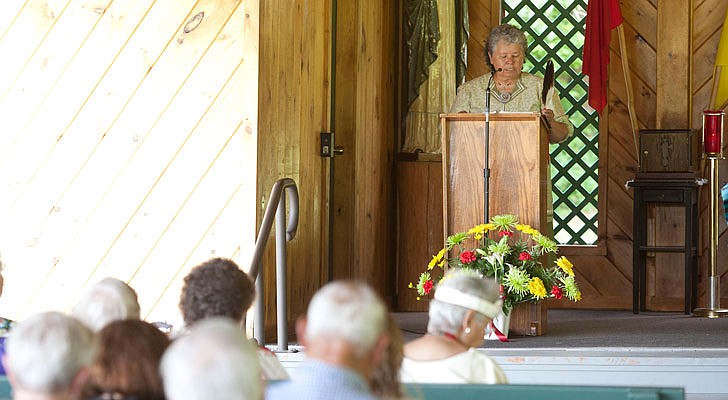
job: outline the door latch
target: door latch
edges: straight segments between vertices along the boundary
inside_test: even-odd
[[[343,155],[344,151],[343,147],[339,146],[335,146],[334,139],[334,132],[320,132],[320,157],[333,157],[337,155]]]

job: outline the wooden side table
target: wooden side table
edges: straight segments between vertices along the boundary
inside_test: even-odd
[[[698,276],[697,275],[697,245],[698,219],[697,190],[700,185],[694,174],[666,174],[650,174],[638,175],[635,179],[627,184],[634,189],[633,242],[633,313],[637,314],[641,311],[645,311],[646,287],[646,252],[684,253],[685,278],[684,313],[689,315],[696,306]],[[646,227],[647,209],[648,205],[682,205],[685,209],[685,238],[683,246],[648,246]]]

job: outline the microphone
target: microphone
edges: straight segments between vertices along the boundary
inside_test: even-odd
[[[483,203],[484,223],[487,223],[489,219],[489,179],[490,173],[488,165],[489,165],[489,138],[490,116],[490,86],[494,78],[494,73],[502,71],[502,67],[497,69],[493,68],[492,67],[486,90],[486,105],[485,116],[484,139],[483,147],[484,153],[484,163],[483,174],[484,182]]]
[[[494,74],[497,72],[501,72],[503,68],[496,68],[498,69],[493,68],[491,71],[490,75],[486,89],[486,121],[489,121],[490,107],[490,87],[492,82],[494,78]]]

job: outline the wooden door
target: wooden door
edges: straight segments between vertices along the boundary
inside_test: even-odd
[[[257,226],[259,226],[272,185],[276,180],[286,177],[296,181],[299,193],[299,222],[297,235],[287,244],[288,306],[289,334],[296,317],[303,314],[313,293],[328,279],[328,204],[329,160],[319,155],[320,133],[330,129],[331,77],[331,49],[332,3],[328,0],[312,2],[273,0],[261,2],[259,108],[258,171],[257,191],[258,195]],[[266,277],[266,330],[269,340],[275,329],[275,241],[272,233],[263,262],[263,270]]]
[[[330,279],[357,278],[370,283],[383,295],[390,293],[394,282],[392,227],[393,216],[392,166],[396,108],[398,5],[388,0],[367,1],[363,0],[350,1],[290,2],[275,0],[261,4],[261,31],[258,164],[258,200],[261,205],[265,202],[274,181],[282,177],[291,177],[298,183],[300,196],[300,222],[296,238],[288,244],[288,272],[289,322],[302,313],[316,290]],[[345,153],[332,159],[320,157],[320,132],[335,131],[336,145],[342,146]],[[273,244],[267,248],[264,270],[270,279],[274,275]],[[268,312],[267,329],[273,326],[273,312]],[[266,289],[271,294],[274,280],[269,279]],[[265,304],[270,311],[275,306],[271,299]],[[262,206],[258,210],[259,222],[263,210]]]
[[[399,65],[398,52],[400,4],[389,0],[352,0],[336,2],[335,104],[334,127],[337,143],[343,147],[344,154],[333,159],[331,259],[330,277],[335,278],[354,278],[368,282],[382,295],[388,298],[395,292],[395,248],[394,239],[395,204],[393,187],[394,173],[393,161],[395,132],[397,132],[397,77]]]

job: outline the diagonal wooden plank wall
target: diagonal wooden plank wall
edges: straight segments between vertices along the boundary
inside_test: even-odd
[[[231,257],[246,266],[256,227],[241,225],[240,221],[254,221],[257,118],[258,1],[226,0],[26,0],[3,1],[0,17],[0,117],[5,121],[0,132],[0,249],[6,266],[6,289],[0,302],[0,315],[17,319],[42,309],[69,309],[84,286],[110,275],[129,282],[137,291],[145,318],[179,323],[177,307],[182,278],[191,267],[213,256]]]
[[[694,0],[691,11],[684,1],[631,0],[621,2],[638,125],[638,129],[672,128],[700,127],[702,111],[707,106],[716,51],[728,3],[723,0]],[[574,261],[584,297],[576,307],[630,309],[632,284],[632,191],[625,188],[625,182],[633,177],[639,167],[626,106],[627,100],[617,36],[613,31],[610,51],[609,104],[601,118],[600,153],[599,231],[600,243],[596,248],[562,247],[562,251]],[[648,308],[656,310],[682,310],[683,279],[681,258],[659,256],[649,260]],[[468,43],[469,59],[467,80],[486,72],[482,62],[482,46],[490,28],[496,24],[499,0],[480,0],[469,2],[472,35]],[[681,210],[666,209],[653,212],[648,229],[660,241],[681,242],[682,216]],[[708,269],[706,257],[702,257],[708,247],[707,187],[701,189],[700,228],[701,245],[699,252],[700,267],[699,304],[704,304],[706,278]],[[722,276],[722,305],[728,298],[726,254],[728,246],[725,224],[720,224],[719,271]],[[728,178],[726,163],[722,161],[720,171],[721,187]],[[685,43],[683,53],[674,53],[674,41]],[[678,103],[673,100],[674,94],[684,93]],[[683,107],[681,112],[672,111],[673,106]],[[562,303],[553,303],[553,307],[560,307]],[[562,306],[574,307],[571,302]],[[659,73],[659,65],[665,66]]]

